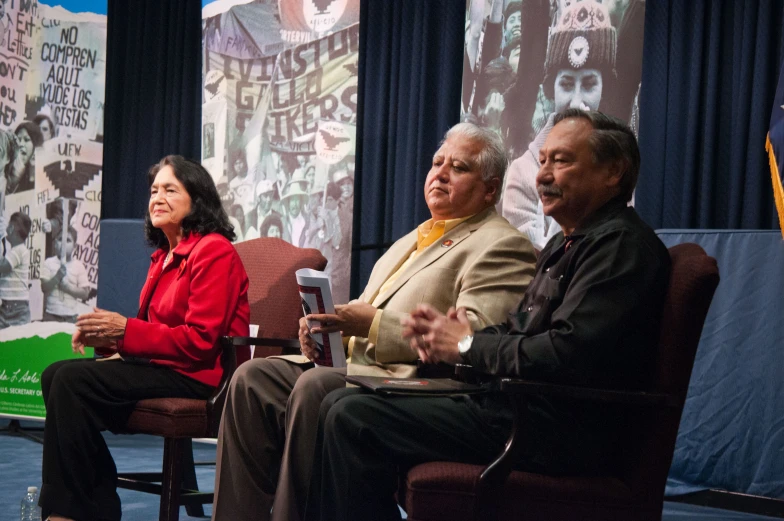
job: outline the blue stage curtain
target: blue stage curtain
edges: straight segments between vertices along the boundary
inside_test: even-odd
[[[106,96],[104,115],[104,171],[102,197],[102,218],[139,218],[145,215],[149,198],[145,172],[167,154],[179,154],[198,160],[200,156],[201,102],[201,3],[197,0],[108,0]]]
[[[423,194],[424,181],[439,142],[448,128],[459,121],[464,31],[466,4],[464,0],[362,0],[361,5],[357,147],[351,295],[357,296],[366,283],[373,265],[387,246],[430,217]]]
[[[767,157],[764,147],[781,60],[783,0],[764,0],[737,2],[733,0],[662,0],[646,3],[639,137],[642,157],[642,168],[636,196],[636,207],[647,222],[655,228],[771,229],[777,226]]]

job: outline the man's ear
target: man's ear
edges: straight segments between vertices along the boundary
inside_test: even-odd
[[[626,162],[619,160],[607,164],[607,172],[606,183],[605,183],[608,188],[614,187],[618,187],[625,173],[626,169]]]
[[[491,205],[496,198],[496,196],[500,189],[500,185],[501,181],[499,177],[494,177],[485,183],[486,189],[485,200]]]

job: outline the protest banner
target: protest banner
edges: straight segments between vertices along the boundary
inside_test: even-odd
[[[353,204],[353,188],[359,36],[359,0],[324,2],[289,0],[260,4],[221,0],[207,4],[203,10],[204,84],[202,142],[202,161],[211,174],[240,241],[266,236],[279,236],[297,246],[318,248],[327,258],[336,303],[348,302]]]
[[[106,28],[106,13],[74,13],[31,0],[13,0],[0,3],[0,156],[5,158],[3,185],[0,194],[0,237],[6,241],[6,261],[17,268],[0,275],[0,415],[25,419],[46,416],[40,390],[40,374],[50,363],[75,356],[69,346],[76,316],[93,308],[96,299],[102,169]],[[17,298],[22,294],[8,291],[19,280],[29,289],[22,301]],[[61,282],[47,289],[62,265],[66,268]],[[10,313],[11,308],[27,308],[24,313]],[[8,253],[21,240],[23,245],[13,254]]]

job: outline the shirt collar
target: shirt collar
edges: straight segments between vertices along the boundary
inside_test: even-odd
[[[195,232],[193,232],[182,238],[172,253],[179,256],[184,257],[188,255],[203,236]],[[161,247],[154,251],[151,256],[151,260],[154,262],[158,261],[161,257],[164,257],[168,252],[165,248]]]
[[[569,237],[573,239],[584,236],[590,231],[605,222],[613,218],[627,207],[627,203],[620,197],[615,197],[606,203],[587,218],[577,227]]]
[[[419,225],[417,229],[417,250],[421,250],[432,244],[461,223],[473,217],[473,214],[465,217],[460,218],[436,221],[432,218]]]

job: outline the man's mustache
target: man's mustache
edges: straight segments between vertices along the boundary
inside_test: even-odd
[[[544,195],[551,196],[561,197],[563,194],[562,190],[558,186],[553,183],[548,184],[541,184],[537,185],[537,190],[540,196]]]

